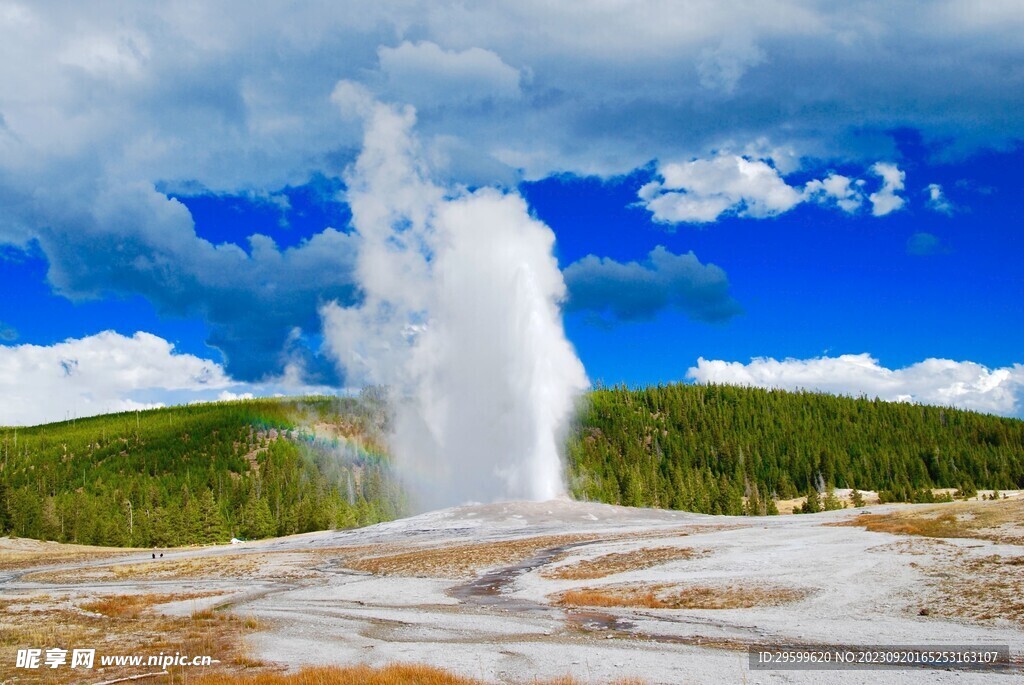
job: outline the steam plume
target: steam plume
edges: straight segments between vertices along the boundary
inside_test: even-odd
[[[559,446],[577,395],[589,385],[584,369],[563,332],[560,307],[566,288],[552,251],[555,237],[549,227],[531,217],[522,197],[490,188],[473,191],[443,189],[432,182],[413,132],[415,112],[375,102],[357,87],[343,82],[335,92],[336,102],[365,119],[364,148],[346,179],[354,226],[359,235],[357,273],[364,296],[362,305],[345,308],[332,303],[322,310],[327,344],[353,381],[390,385],[397,408],[392,443],[398,465],[422,507],[510,498],[549,499],[564,492]]]

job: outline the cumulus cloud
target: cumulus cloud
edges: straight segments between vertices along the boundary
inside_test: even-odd
[[[701,383],[718,383],[789,389],[804,389],[844,395],[876,397],[885,400],[914,402],[954,407],[1006,415],[1020,415],[1024,410],[1024,365],[1018,364],[993,370],[974,362],[931,358],[900,369],[887,369],[867,353],[808,359],[792,359],[754,358],[748,364],[700,358],[696,366],[689,369],[687,377]]]
[[[772,216],[788,211],[802,200],[800,192],[787,184],[775,168],[762,160],[723,154],[710,159],[697,159],[682,163],[667,163],[659,166],[659,174],[662,180],[649,183],[640,190],[639,196],[656,221],[664,223],[706,223],[715,221],[726,211],[742,216],[760,218]]]
[[[312,382],[337,381],[334,365],[289,344],[295,326],[312,333],[319,330],[318,307],[323,297],[351,301],[357,296],[352,281],[353,250],[350,236],[330,227],[295,246],[280,250],[271,237],[255,234],[248,239],[248,251],[235,244],[214,244],[196,235],[191,215],[183,205],[145,183],[95,187],[85,197],[54,190],[50,196],[33,204],[25,219],[34,223],[36,240],[49,261],[48,280],[56,292],[74,300],[133,294],[145,296],[161,314],[182,317],[200,317],[211,326],[209,343],[224,352],[228,372],[240,380],[255,381],[278,374],[299,353]]]
[[[864,201],[864,180],[851,178],[834,172],[821,179],[812,179],[801,188],[787,183],[771,158],[757,158],[745,155],[719,154],[714,157],[679,163],[663,163],[658,166],[658,179],[643,186],[638,194],[641,204],[651,212],[656,223],[713,223],[725,214],[749,218],[765,218],[782,214],[805,202],[836,207],[849,214],[857,213]],[[878,162],[869,168],[872,173],[882,178],[882,188],[869,196],[873,216],[882,216],[898,209],[905,203],[896,193],[904,188],[905,174],[893,164]]]
[[[255,397],[254,393],[250,392],[235,393],[235,392],[224,390],[217,395],[217,401],[231,401],[252,399]]]
[[[542,3],[466,7],[460,2],[362,6],[358,13],[340,5],[250,2],[243,22],[231,7],[147,5],[126,15],[120,2],[89,2],[89,6],[4,2],[6,19],[0,21],[0,110],[11,134],[2,142],[4,166],[46,164],[53,156],[72,166],[90,157],[101,159],[104,168],[137,179],[195,180],[217,190],[283,186],[330,165],[336,171],[352,158],[359,128],[338,126],[326,96],[339,79],[363,81],[386,96],[426,105],[491,98],[493,108],[442,107],[423,123],[425,136],[454,135],[492,161],[503,149],[520,151],[531,179],[558,171],[621,174],[653,160],[704,156],[723,141],[755,133],[794,145],[800,156],[876,160],[891,144],[892,112],[900,112],[899,125],[917,128],[930,140],[956,133],[957,144],[973,149],[1015,139],[1024,122],[1020,111],[1021,76],[1000,67],[1020,58],[1019,29],[1024,28],[1024,9],[1001,4],[1000,22],[979,22],[972,12],[952,9],[957,3],[925,8],[915,1],[887,11],[883,22],[868,1],[795,6],[786,0],[769,0],[738,12],[732,3],[700,3],[669,17],[650,3],[607,5],[600,11]],[[971,95],[950,105],[947,94],[970,88]],[[349,150],[341,165],[335,152]]]
[[[1024,129],[1024,74],[1002,69],[1020,60],[1024,10],[1010,2],[980,11],[958,2],[925,9],[913,2],[886,9],[885,22],[871,20],[878,10],[870,3],[795,5],[784,0],[759,2],[738,13],[729,3],[707,3],[673,15],[625,2],[594,9],[545,3],[468,5],[416,2],[349,9],[338,4],[249,2],[243,19],[229,5],[148,3],[127,14],[116,0],[65,4],[6,2],[0,10],[0,243],[26,245],[36,240],[50,261],[52,284],[73,298],[108,293],[149,297],[163,314],[204,317],[233,377],[248,378],[277,373],[303,351],[287,345],[292,326],[316,334],[318,296],[353,302],[346,233],[326,230],[301,248],[277,249],[261,238],[242,246],[214,245],[197,237],[184,210],[168,198],[196,187],[210,193],[270,193],[320,174],[336,179],[357,154],[363,132],[358,120],[340,118],[330,96],[340,79],[378,97],[420,102],[425,111],[419,125],[425,149],[448,163],[447,176],[474,185],[542,177],[559,172],[606,175],[626,173],[652,161],[705,159],[730,139],[740,151],[750,138],[763,136],[800,157],[862,164],[891,155],[893,124],[920,129],[925,140],[953,138],[959,152],[1000,146]],[[791,169],[753,156],[708,160],[712,171],[731,164],[739,177],[725,190],[654,189],[649,199],[658,220],[708,222],[721,215],[772,216],[793,206],[804,190],[788,186],[779,175]],[[902,202],[892,185],[871,203],[878,212]],[[846,212],[857,197],[821,192]],[[313,355],[303,365],[325,378],[331,371]],[[949,102],[948,92],[970,90],[971,97]]]
[[[589,311],[607,323],[652,319],[662,309],[674,308],[697,320],[709,322],[724,321],[740,313],[742,309],[729,293],[728,277],[721,268],[713,264],[702,264],[692,252],[675,255],[662,246],[656,246],[643,262],[632,261],[624,263],[611,259],[590,255],[568,266],[563,272],[570,295],[566,307],[568,311]]]
[[[826,178],[819,180],[812,180],[805,185],[804,192],[805,197],[823,204],[833,203],[847,213],[855,213],[861,206],[864,199],[861,189],[863,181],[855,180],[840,174],[830,173]]]
[[[211,360],[176,351],[173,343],[143,331],[128,337],[110,330],[86,337],[66,340],[52,345],[0,345],[0,425],[30,425],[106,413],[151,408],[171,404],[222,399],[238,399],[281,392],[302,393],[326,392],[327,388],[316,386],[291,386],[283,379],[274,379],[264,384],[245,384],[232,379],[221,365]]]
[[[882,181],[882,187],[875,192],[870,194],[868,198],[872,206],[872,215],[879,217],[887,215],[903,207],[905,199],[896,194],[904,189],[905,173],[894,164],[890,163],[878,162],[871,167],[871,172],[880,177]]]
[[[907,240],[906,249],[907,253],[914,256],[927,256],[945,253],[948,250],[939,238],[931,233],[923,232],[916,232]]]
[[[414,43],[406,41],[395,47],[381,47],[378,51],[381,71],[385,77],[387,93],[397,100],[410,103],[419,107],[468,103],[491,98],[514,98],[520,95],[520,72],[507,64],[494,52],[476,47],[463,50],[445,50],[433,42],[425,41]]]
[[[16,329],[1,322],[0,323],[0,342],[11,342],[17,339],[18,333]]]
[[[945,195],[941,185],[934,183],[927,185],[926,192],[928,196],[927,206],[931,209],[937,212],[949,215],[953,213],[953,206]]]
[[[175,353],[172,345],[159,337],[140,332],[130,337],[108,331],[85,338],[69,340],[49,346],[24,345],[0,347],[0,423],[7,425],[24,425],[64,419],[70,416],[83,416],[159,406],[151,391],[201,390],[221,388],[229,384],[229,379],[219,365],[192,355]]]

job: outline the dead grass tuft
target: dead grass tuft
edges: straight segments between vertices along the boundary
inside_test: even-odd
[[[634,550],[627,552],[606,554],[592,559],[585,559],[572,564],[543,569],[540,574],[543,578],[565,580],[583,580],[600,578],[629,571],[644,569],[673,561],[691,559],[706,553],[692,548],[670,547],[659,547]]]
[[[750,586],[685,586],[674,584],[642,584],[636,583],[564,591],[554,596],[554,603],[561,606],[574,607],[610,607],[664,609],[729,609],[774,606],[799,600],[806,596],[806,592],[789,588]]]

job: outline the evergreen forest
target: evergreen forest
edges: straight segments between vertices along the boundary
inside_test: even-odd
[[[129,412],[25,428],[0,428],[0,534],[94,545],[157,547],[223,542],[370,524],[408,514],[409,505],[385,448],[389,414],[385,391],[370,388],[356,397],[317,397],[242,400]],[[1024,489],[1024,421],[938,407],[808,393],[727,386],[676,384],[638,388],[596,388],[584,398],[566,444],[568,483],[575,499],[731,515],[776,513],[775,501],[809,495],[815,503],[834,487],[878,491],[883,501],[929,501],[932,489]]]
[[[1024,489],[1024,421],[947,408],[821,394],[732,386],[673,384],[634,389],[620,387],[595,389],[587,396],[567,445],[570,490],[575,498],[634,506],[671,508],[713,514],[772,514],[773,502],[842,487],[878,491],[883,501],[930,501],[932,488],[956,488],[966,495],[977,489]]]
[[[16,536],[95,545],[156,547],[223,542],[361,525],[392,519],[406,512],[405,498],[390,468],[382,438],[388,421],[385,401],[370,391],[356,398],[318,397],[295,399],[263,399],[193,405],[101,416],[28,428],[0,428],[0,530]]]

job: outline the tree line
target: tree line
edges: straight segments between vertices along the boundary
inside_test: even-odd
[[[772,513],[774,500],[827,492],[832,487],[879,491],[884,501],[926,501],[933,488],[958,488],[968,494],[977,488],[1024,489],[1024,421],[947,408],[810,393],[730,386],[675,384],[635,389],[617,387],[596,389],[587,396],[567,444],[567,466],[572,494],[577,498],[625,505],[661,507],[716,514]]]
[[[256,538],[368,524],[395,518],[406,511],[406,501],[382,445],[388,412],[381,399],[368,393],[356,398],[267,399],[198,405],[110,415],[29,428],[0,429],[0,532],[25,537],[95,545],[160,547]]]
[[[84,544],[147,547],[220,542],[364,525],[407,514],[408,503],[384,445],[390,416],[385,392],[373,388],[356,397],[322,397],[248,400],[131,412],[27,428],[0,428],[0,534]],[[817,394],[725,386],[676,384],[639,388],[598,388],[587,395],[566,444],[568,486],[576,499],[719,514],[776,514],[775,500],[808,495],[808,510],[829,507],[831,487],[878,491],[883,501],[931,501],[931,488],[957,488],[965,492],[1024,488],[1024,422],[954,409]]]

